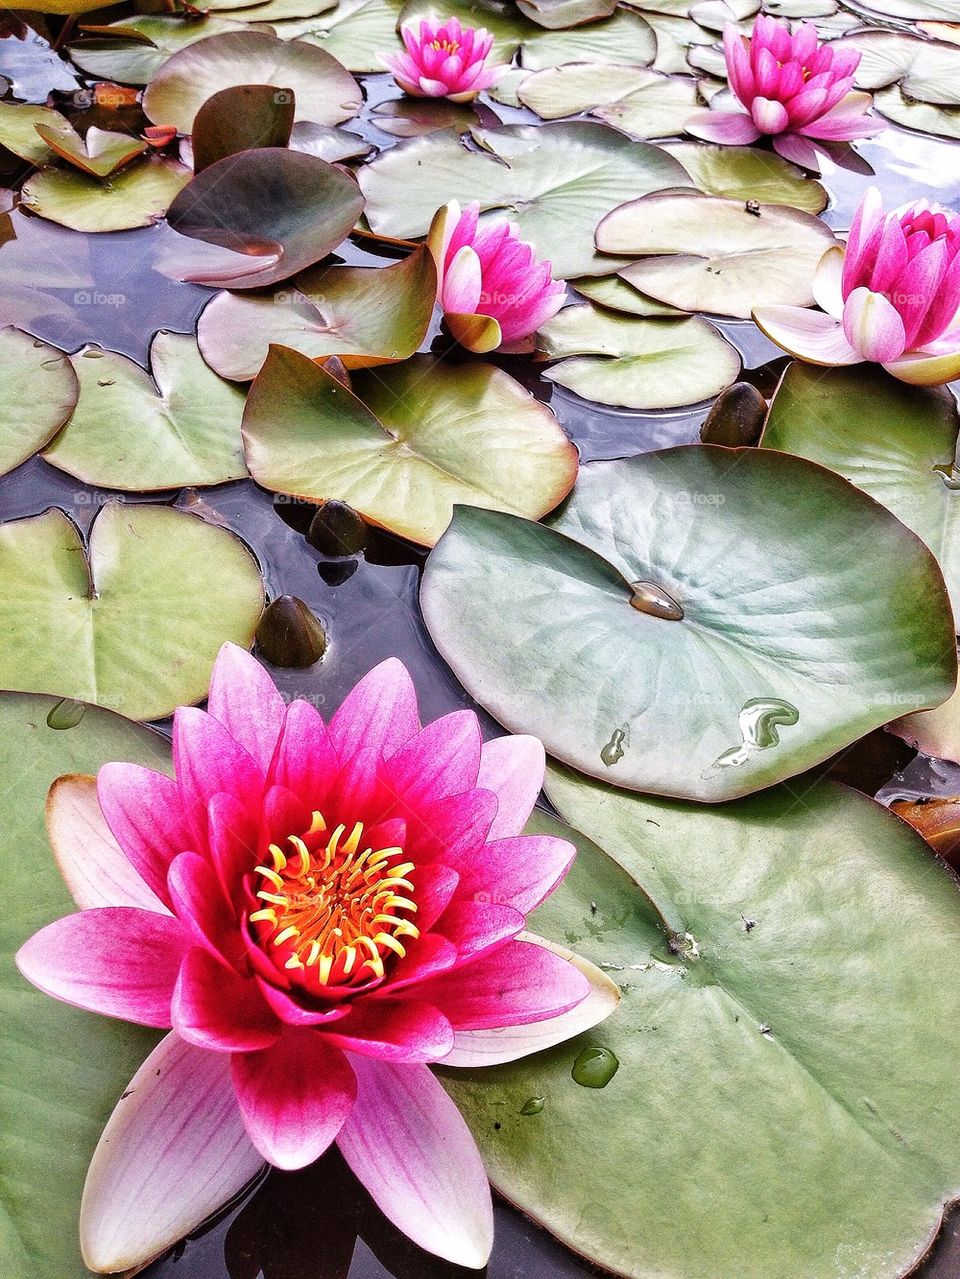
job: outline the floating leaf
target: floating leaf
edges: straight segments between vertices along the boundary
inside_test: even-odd
[[[151,155],[123,169],[105,181],[68,169],[43,169],[28,180],[22,188],[22,204],[41,216],[74,230],[89,232],[116,231],[151,225],[164,216],[173,200],[190,179],[190,170],[167,156]]]
[[[290,349],[274,347],[250,391],[244,416],[244,436],[250,473],[264,488],[314,500],[334,498],[348,503],[369,520],[421,544],[432,545],[449,523],[454,503],[463,502],[540,517],[564,498],[576,478],[577,454],[550,412],[500,369],[475,362],[454,367],[424,356],[353,377],[354,395],[324,369]]]
[[[80,69],[101,80],[110,80],[137,85],[146,85],[170,56],[180,49],[210,36],[244,30],[241,24],[212,17],[178,17],[145,14],[127,17],[108,25],[84,27],[83,31],[91,33],[93,38],[85,38],[69,47],[71,59]]]
[[[171,713],[177,705],[195,703],[205,696],[215,655],[226,640],[249,648],[262,607],[263,593],[259,572],[251,554],[230,532],[166,506],[113,503],[104,506],[93,523],[87,551],[77,526],[59,509],[0,525],[0,686],[20,691],[42,691],[114,708],[132,719],[158,719]]]
[[[444,1071],[444,1083],[469,1121],[496,1189],[582,1255],[629,1279],[704,1276],[888,1279],[909,1273],[925,1254],[960,1181],[960,1149],[948,1117],[960,1102],[955,1064],[960,1042],[960,984],[955,974],[958,908],[957,882],[912,830],[870,799],[828,782],[780,788],[716,809],[632,796],[550,769],[546,792],[563,817],[597,842],[575,835],[580,852],[566,881],[533,916],[533,926],[607,968],[623,988],[621,1005],[597,1030],[534,1057],[476,1072]],[[570,1072],[585,1048],[614,1054],[620,1067],[602,1091],[578,1086]],[[546,1098],[535,1120],[517,1115],[529,1096]],[[538,816],[535,829],[571,834]]]
[[[78,397],[78,382],[68,357],[61,351],[14,327],[0,328],[0,475],[8,473],[49,442],[70,416]]]
[[[271,84],[295,93],[297,119],[335,126],[355,115],[362,102],[361,91],[351,74],[326,52],[297,39],[284,41],[264,32],[244,31],[213,36],[194,43],[173,54],[150,81],[143,98],[143,110],[157,124],[173,124],[183,133],[191,133],[194,119],[201,105],[217,91],[243,84]]]
[[[54,127],[41,122],[36,125],[36,131],[51,150],[82,172],[98,178],[106,178],[147,150],[148,143],[124,133],[99,129],[91,125],[83,139],[65,120],[62,125]]]
[[[960,468],[955,464],[960,423],[955,399],[947,388],[908,387],[882,371],[865,367],[825,369],[796,362],[789,364],[772,403],[763,441],[764,446],[804,456],[842,475],[888,508],[924,541],[940,561],[956,615],[960,618]]]
[[[517,0],[517,6],[522,13],[540,26],[553,30],[561,30],[611,16],[617,6],[617,0]]]
[[[934,757],[960,763],[960,688],[944,702],[934,709],[900,717],[886,726],[889,731],[900,737],[915,749]]]
[[[524,79],[518,90],[518,99],[545,119],[554,119],[598,108],[603,110],[601,118],[639,136],[662,137],[680,132],[684,121],[698,105],[695,82],[661,75],[645,66],[573,63],[536,72]],[[616,105],[614,110],[607,110],[611,103]],[[673,128],[679,111],[679,124]]]
[[[682,316],[684,312],[647,297],[618,275],[602,277],[587,277],[568,281],[575,291],[588,299],[611,309],[628,314],[646,317],[655,316]]]
[[[286,147],[290,140],[295,111],[294,95],[290,90],[278,89],[271,85],[248,84],[224,89],[208,98],[198,110],[194,122],[192,141],[194,169],[197,173],[219,160],[248,149]]]
[[[50,163],[56,156],[37,131],[37,124],[58,131],[69,129],[69,125],[59,112],[43,106],[20,105],[0,102],[0,145],[31,164],[40,165]]]
[[[459,131],[465,131],[479,122],[477,112],[471,104],[452,102],[446,99],[423,99],[404,97],[400,99],[386,101],[376,106],[371,114],[372,121],[378,129],[390,135],[403,138],[423,136],[443,129],[453,128]]]
[[[641,14],[619,7],[612,17],[564,31],[529,33],[523,37],[519,60],[525,69],[535,70],[572,62],[621,63],[626,59],[633,64],[650,64],[656,55],[656,38],[651,27]]]
[[[889,17],[903,18],[909,21],[927,20],[940,18],[950,21],[956,21],[957,15],[956,0],[858,0],[858,7],[871,13]]]
[[[814,215],[780,205],[750,204],[683,192],[655,195],[625,204],[606,217],[596,229],[597,248],[616,255],[646,256],[620,273],[644,293],[685,310],[749,318],[754,308],[776,302],[804,306],[813,304],[812,280],[821,256],[835,241],[832,231]]]
[[[337,354],[349,369],[408,359],[416,352],[428,332],[436,296],[436,271],[429,249],[422,247],[403,260],[386,268],[344,267],[321,267],[297,277],[289,286],[270,295],[239,296],[225,291],[212,300],[198,322],[198,340],[206,362],[224,377],[243,381],[255,378],[266,358],[271,344],[287,346],[315,360]]]
[[[30,0],[30,7],[26,12],[37,12],[68,16],[88,12],[94,9],[102,7],[102,0]]]
[[[711,398],[733,382],[741,371],[740,355],[712,325],[698,317],[675,320],[655,318],[626,318],[584,304],[565,308],[543,326],[538,334],[538,347],[548,358],[561,360],[543,375],[591,401],[639,410],[675,408]]]
[[[218,270],[214,251],[209,269],[188,258],[179,272],[175,252],[165,260],[163,269],[184,279],[198,281],[214,287],[251,288],[269,285],[290,277],[323,258],[351,232],[363,207],[363,198],[351,175],[319,158],[281,148],[263,148],[239,153],[210,165],[197,175],[170,206],[167,219],[171,227],[185,237],[242,254],[264,255],[268,260],[254,271]],[[279,258],[270,256],[280,249]]]
[[[898,83],[908,98],[946,106],[960,106],[960,78],[958,74],[958,53],[955,45],[914,37],[899,32],[875,30],[860,33],[855,45],[861,54],[861,60],[856,70],[855,84],[861,89],[875,90]]]
[[[548,528],[507,515],[461,508],[426,565],[420,605],[435,643],[467,690],[510,730],[537,734],[553,756],[611,784],[713,802],[742,795],[796,774],[820,762],[895,715],[941,702],[954,688],[954,641],[942,576],[927,549],[886,510],[831,472],[786,454],[700,445],[674,448],[618,462],[594,462],[582,468],[573,495]]]
[[[749,147],[724,146],[699,142],[666,143],[664,148],[682,164],[698,189],[706,194],[727,199],[786,205],[812,214],[821,213],[828,203],[827,192],[821,184],[805,176],[803,171],[773,152]]]
[[[265,24],[296,20],[315,20],[318,16],[335,9],[338,0],[267,0],[244,8],[231,3],[224,7],[218,6],[217,11],[222,17],[257,25],[261,30]]]
[[[224,382],[205,365],[192,335],[159,331],[150,347],[150,374],[126,356],[94,346],[85,347],[71,358],[80,384],[80,398],[69,424],[44,454],[45,460],[91,485],[123,490],[144,491],[217,484],[245,476],[240,428],[244,397],[240,390]]]
[[[657,76],[644,86],[609,104],[597,107],[592,113],[598,118],[639,138],[648,139],[679,136],[692,111],[701,105],[696,81],[686,76],[667,76],[651,71],[650,76]]]
[[[893,802],[890,807],[900,818],[911,825],[939,856],[956,868],[960,858],[960,798],[932,798],[915,801],[905,800]]]
[[[396,27],[403,0],[341,0],[337,7],[317,18],[275,24],[276,34],[284,39],[296,38],[325,50],[352,72],[383,72],[384,68],[377,55],[395,52],[402,47]]]
[[[105,1122],[133,1073],[158,1040],[157,1032],[75,1010],[34,989],[16,972],[12,956],[35,931],[75,908],[49,847],[43,824],[47,788],[60,774],[94,774],[105,761],[127,760],[169,773],[169,747],[162,737],[101,709],[81,706],[83,716],[58,728],[49,724],[59,703],[48,697],[6,693],[0,695],[0,771],[5,779],[0,845],[5,862],[9,902],[0,925],[0,1016],[4,1029],[4,1051],[0,1058],[0,1092],[17,1102],[6,1107],[0,1140],[2,1178],[3,1256],[6,1274],[40,1279],[90,1279],[80,1257],[77,1222],[86,1169]],[[56,1168],[56,1192],[51,1194],[51,1168]]]
[[[374,150],[373,145],[364,140],[360,135],[348,130],[303,121],[294,123],[289,143],[290,149],[317,156],[330,163],[336,163],[343,160],[364,157]]]
[[[367,200],[366,214],[373,233],[403,240],[426,234],[436,209],[452,198],[465,203],[478,199],[483,209],[504,212],[518,223],[522,237],[534,243],[540,256],[551,260],[554,276],[608,274],[616,265],[593,251],[593,231],[600,218],[624,200],[649,191],[688,184],[690,180],[678,162],[659,149],[599,124],[575,122],[537,126],[510,126],[483,132],[484,151],[467,151],[452,130],[401,143],[365,166],[358,177]]]
[[[657,53],[652,65],[657,70],[667,74],[684,73],[690,68],[687,58],[689,49],[696,44],[714,44],[715,34],[706,30],[686,16],[686,3],[675,13],[645,11],[645,17],[655,34]]]
[[[960,108],[941,107],[908,99],[898,85],[875,94],[874,107],[879,113],[895,123],[907,128],[922,132],[960,140]]]

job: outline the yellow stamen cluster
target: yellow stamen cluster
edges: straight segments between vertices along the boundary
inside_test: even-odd
[[[269,863],[254,868],[262,883],[255,896],[264,904],[249,916],[262,947],[288,972],[317,987],[359,986],[384,977],[386,960],[392,955],[403,958],[407,952],[402,939],[417,939],[419,931],[410,919],[396,912],[415,913],[414,884],[409,878],[415,863],[403,860],[403,849],[363,847],[363,824],[357,822],[347,836],[345,825],[338,825],[324,842],[327,826],[320,812],[314,812],[311,826],[302,836],[288,835],[284,846],[269,844]]]
[[[436,39],[431,42],[430,46],[436,50],[445,52],[448,54],[456,53],[460,47],[459,42],[446,39]]]

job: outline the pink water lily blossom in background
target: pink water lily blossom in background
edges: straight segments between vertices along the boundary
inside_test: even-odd
[[[816,142],[844,142],[872,136],[884,130],[884,122],[867,114],[873,98],[867,93],[853,90],[855,72],[862,54],[849,43],[819,43],[816,25],[804,21],[793,34],[788,24],[765,15],[758,15],[750,39],[740,36],[734,23],[725,25],[723,37],[729,85],[734,101],[728,110],[729,94],[720,94],[710,109],[697,111],[686,121],[685,129],[696,137],[721,144],[745,145],[769,135],[776,151],[790,161],[817,170]]]
[[[463,27],[456,18],[441,20],[426,18],[420,22],[419,32],[411,24],[402,28],[401,35],[405,48],[401,53],[380,56],[380,61],[392,72],[399,87],[412,96],[435,98],[444,97],[456,102],[469,102],[482,91],[495,85],[507,70],[507,65],[492,62],[493,35],[484,28]]]
[[[875,361],[901,381],[919,385],[938,385],[960,377],[960,214],[928,201],[914,202],[885,214],[879,190],[869,188],[855,214],[846,245],[829,248],[818,268],[813,292],[821,311],[789,306],[771,306],[754,311],[754,320],[773,341],[798,358],[821,365],[845,365]]]
[[[535,247],[520,238],[518,226],[501,218],[479,225],[479,204],[474,202],[462,210],[456,201],[451,201],[435,214],[427,241],[436,262],[438,274],[438,298],[448,327],[460,345],[480,354],[500,348],[517,349],[563,306],[565,283],[552,280],[550,261],[537,259]]]
[[[96,778],[68,776],[53,783],[47,819],[55,855],[81,910],[40,930],[19,951],[18,966],[43,992],[87,1010],[170,1031],[123,1093],[91,1162],[80,1215],[85,1262],[97,1272],[132,1269],[169,1246],[233,1196],[265,1163],[292,1170],[314,1161],[334,1141],[381,1209],[420,1246],[458,1264],[481,1268],[491,1251],[492,1213],[488,1182],[471,1134],[428,1063],[473,1067],[514,1060],[586,1030],[613,1010],[618,989],[595,967],[524,931],[526,914],[555,889],[575,851],[563,838],[522,835],[542,782],[544,753],[537,739],[512,735],[484,744],[475,714],[461,710],[421,727],[413,683],[400,661],[387,660],[361,680],[327,724],[305,700],[287,704],[252,655],[227,644],[214,665],[207,710],[180,708],[174,720],[172,778],[129,763],[107,763]]]

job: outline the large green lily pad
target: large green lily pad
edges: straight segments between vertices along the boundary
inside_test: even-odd
[[[698,316],[675,320],[618,316],[588,304],[565,307],[538,332],[538,347],[549,359],[560,360],[543,375],[589,400],[640,410],[675,408],[711,398],[735,381],[742,365],[738,352],[712,325]]]
[[[856,85],[862,89],[875,90],[899,83],[905,95],[911,99],[947,106],[960,106],[960,77],[958,73],[958,55],[956,46],[950,43],[917,38],[898,32],[877,30],[860,33],[855,43],[862,56],[856,72]]]
[[[517,6],[523,14],[542,27],[552,30],[562,30],[604,18],[610,18],[617,6],[617,0],[517,0]]]
[[[402,46],[396,29],[398,17],[402,6],[401,0],[341,0],[336,8],[315,18],[277,23],[274,28],[278,36],[285,39],[295,38],[324,49],[352,72],[383,72],[384,68],[377,55],[397,52]]]
[[[888,17],[904,18],[909,21],[927,20],[940,18],[955,22],[957,18],[956,0],[858,0],[858,6],[872,13]]]
[[[867,367],[825,369],[794,362],[788,366],[773,401],[762,442],[766,447],[797,454],[836,471],[883,504],[926,542],[941,564],[956,615],[960,617],[960,470],[956,460],[960,420],[955,399],[947,388],[910,387],[879,370]]]
[[[125,133],[90,126],[83,138],[66,122],[53,126],[41,122],[36,124],[36,131],[53,152],[81,172],[100,179],[106,178],[146,151],[148,143]]]
[[[374,233],[403,240],[426,234],[436,209],[453,197],[464,204],[477,199],[483,209],[505,213],[519,224],[521,235],[535,245],[539,255],[551,261],[554,276],[610,274],[611,262],[594,252],[593,235],[597,222],[614,207],[645,192],[691,183],[682,165],[659,149],[600,124],[572,122],[536,126],[518,125],[483,132],[484,151],[465,150],[454,130],[439,132],[397,145],[360,170],[359,180],[367,200],[366,215]]]
[[[677,135],[682,131],[684,122],[699,104],[695,81],[690,78],[665,76],[645,66],[586,63],[571,63],[535,72],[524,79],[518,88],[518,99],[544,119],[555,119],[591,110],[600,118],[636,136],[644,139]]]
[[[171,56],[152,78],[144,94],[143,107],[148,117],[157,124],[173,124],[183,133],[191,133],[196,112],[215,92],[244,84],[270,84],[295,93],[296,119],[334,126],[354,116],[362,103],[361,90],[351,74],[325,51],[298,40],[281,40],[266,32],[243,31],[212,36],[190,44]]]
[[[683,316],[683,312],[647,297],[618,275],[602,277],[585,277],[569,281],[572,288],[580,295],[607,308],[626,314],[644,317],[657,316]]]
[[[131,719],[156,719],[170,714],[176,706],[200,701],[205,695],[213,662],[224,641],[250,647],[263,603],[263,585],[253,556],[229,531],[167,506],[109,503],[95,517],[86,550],[78,529],[60,509],[0,525],[0,687],[21,691],[52,693],[116,709]]]
[[[73,169],[45,168],[25,182],[21,192],[23,205],[39,215],[74,230],[89,232],[117,231],[152,225],[165,215],[173,200],[190,179],[190,170],[168,156],[149,156],[126,167],[106,182]]]
[[[650,70],[651,79],[644,85],[610,103],[600,105],[591,113],[598,118],[638,138],[647,139],[674,137],[682,134],[686,121],[692,112],[701,105],[696,81],[688,76],[666,75]]]
[[[333,498],[345,501],[373,522],[421,544],[432,545],[446,528],[457,501],[539,517],[565,498],[577,474],[577,454],[551,413],[505,373],[490,365],[471,363],[458,367],[423,356],[354,376],[352,394],[326,370],[289,348],[274,347],[249,393],[243,423],[247,463],[254,478],[267,489],[320,501]]]
[[[960,910],[956,879],[914,832],[875,802],[829,782],[776,789],[715,809],[629,795],[550,768],[546,792],[563,817],[597,842],[578,838],[579,853],[569,878],[532,917],[532,927],[604,966],[622,987],[622,1003],[608,1020],[574,1041],[516,1063],[473,1072],[447,1071],[443,1081],[474,1130],[494,1186],[577,1251],[629,1279],[769,1279],[773,1277],[887,1279],[908,1273],[925,1253],[946,1205],[960,1193],[960,1146],[951,1117],[960,1101],[955,1063],[960,1043],[960,984],[954,965]],[[592,1060],[601,1080],[612,1073],[611,1053],[619,1066],[603,1088],[579,1086],[572,1077],[575,1063]]]
[[[611,212],[596,229],[596,246],[606,253],[643,258],[621,271],[624,277],[644,293],[688,311],[701,311],[749,319],[753,309],[774,301],[800,306],[813,305],[812,280],[821,256],[836,241],[829,227],[813,215],[780,205],[755,204],[681,192],[658,194],[630,202]]]
[[[50,441],[68,419],[76,404],[79,391],[77,378],[69,359],[63,352],[12,326],[0,328],[0,476],[11,471]]]
[[[50,163],[56,156],[37,131],[37,125],[44,125],[57,131],[69,127],[60,112],[44,106],[23,105],[0,102],[0,145],[31,164],[38,165]]]
[[[70,57],[77,66],[95,78],[135,85],[146,85],[168,58],[180,49],[210,36],[243,30],[243,25],[211,16],[182,18],[163,15],[133,15],[111,24],[82,28],[92,36],[69,46]]]
[[[0,927],[0,1009],[4,1045],[0,1057],[0,1093],[15,1104],[5,1105],[0,1140],[0,1243],[6,1274],[33,1279],[89,1279],[80,1257],[77,1220],[87,1166],[103,1126],[131,1076],[159,1038],[156,1032],[78,1011],[45,996],[20,977],[13,964],[14,953],[36,930],[76,908],[55,864],[44,830],[44,807],[48,786],[64,773],[94,773],[108,760],[127,760],[169,773],[169,747],[162,737],[96,707],[75,707],[83,716],[69,728],[53,729],[46,723],[58,702],[50,697],[5,693],[0,694],[0,770],[4,783],[0,845],[7,868],[7,904]],[[56,1169],[56,1190],[51,1194],[51,1168]]]
[[[504,514],[461,508],[426,566],[420,602],[432,638],[466,689],[511,730],[536,734],[554,757],[616,786],[715,802],[753,792],[818,764],[898,713],[936,705],[954,690],[954,634],[942,576],[930,552],[890,512],[830,471],[784,453],[701,445],[672,448],[623,461],[590,463],[581,470],[574,494],[547,527]]]
[[[315,360],[337,355],[349,369],[399,361],[411,357],[423,342],[432,318],[436,295],[436,270],[430,251],[424,246],[394,265],[382,268],[326,266],[304,273],[272,295],[239,296],[223,291],[208,304],[198,322],[198,341],[205,360],[224,377],[244,381],[256,377],[266,358],[271,344],[287,346]]]
[[[909,129],[954,139],[960,139],[960,108],[943,107],[913,100],[904,95],[900,87],[896,85],[875,94],[874,105],[878,113],[897,124]]]
[[[248,149],[285,147],[290,143],[295,111],[293,92],[278,92],[272,85],[251,85],[233,86],[214,94],[203,103],[195,117],[191,142],[195,173],[222,159]],[[309,127],[310,122],[300,122]]]
[[[91,485],[123,490],[144,491],[217,484],[246,476],[240,431],[244,397],[239,389],[221,380],[204,362],[193,336],[159,331],[150,347],[150,373],[125,356],[93,346],[85,347],[70,359],[79,379],[80,397],[68,426],[44,453],[45,460]]]
[[[664,148],[684,166],[699,190],[709,195],[735,200],[787,205],[813,214],[822,212],[828,201],[827,192],[820,183],[805,176],[802,170],[773,152],[750,147],[724,146],[699,142],[665,143]]]

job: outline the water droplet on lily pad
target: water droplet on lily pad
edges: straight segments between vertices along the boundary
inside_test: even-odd
[[[619,1058],[607,1047],[588,1047],[581,1052],[574,1063],[571,1074],[574,1081],[581,1086],[597,1089],[603,1089],[614,1076],[619,1068]]]
[[[83,717],[87,708],[85,703],[64,697],[54,705],[49,712],[46,719],[47,726],[56,730],[64,730],[72,728],[79,724]]]
[[[256,643],[261,654],[268,662],[281,667],[304,668],[312,665],[321,658],[326,648],[327,640],[323,624],[303,601],[294,596],[284,595],[274,600],[264,611],[256,632]]]
[[[533,1116],[542,1113],[545,1107],[545,1098],[541,1096],[536,1096],[528,1099],[521,1108],[519,1112],[521,1116]]]
[[[629,726],[625,725],[613,731],[612,735],[600,752],[601,760],[607,767],[611,767],[619,761],[625,753],[624,748],[628,738]]]
[[[647,581],[638,581],[629,584],[633,594],[630,600],[631,606],[639,611],[664,620],[678,621],[684,618],[683,608],[658,584]]]
[[[780,741],[778,727],[795,725],[799,719],[799,712],[796,707],[783,699],[771,698],[754,698],[745,702],[737,718],[742,740],[740,745],[731,748],[720,755],[709,770],[742,765],[748,761],[755,752],[777,746]]]

